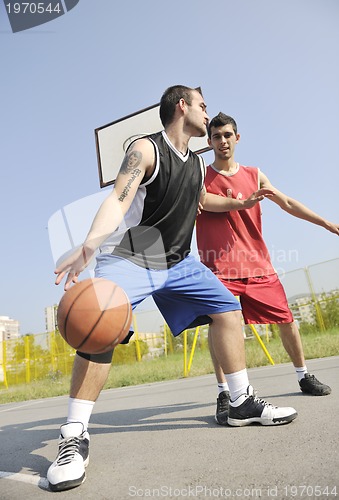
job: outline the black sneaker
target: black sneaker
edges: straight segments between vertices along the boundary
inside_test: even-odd
[[[79,422],[67,423],[61,426],[60,431],[59,446],[58,455],[56,459],[49,468],[47,474],[47,478],[49,482],[50,489],[53,491],[61,491],[73,488],[83,483],[85,479],[85,468],[88,464],[89,460],[89,436],[88,432],[84,430],[83,424]]]
[[[234,401],[230,400],[229,411],[228,424],[232,426],[245,426],[254,423],[258,423],[262,425],[268,426],[286,424],[297,418],[297,413],[295,409],[290,407],[277,407],[263,400],[256,397],[252,386],[248,386],[247,393],[240,396]]]
[[[222,391],[219,395],[217,399],[217,407],[215,417],[215,421],[220,425],[227,425],[227,422],[229,410],[229,406],[230,396],[229,391]]]
[[[302,392],[310,394],[316,396],[323,396],[331,394],[331,389],[329,386],[322,383],[313,375],[306,373],[304,377],[299,382],[300,388]]]

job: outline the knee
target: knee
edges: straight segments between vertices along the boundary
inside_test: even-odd
[[[111,364],[114,350],[111,350],[111,351],[99,354],[90,354],[77,351],[77,355],[89,361],[100,364]]]
[[[211,315],[210,314],[212,321],[212,326],[228,326],[231,324],[235,324],[240,325],[241,323],[241,311],[239,310],[232,310],[234,311],[230,311],[222,313]]]

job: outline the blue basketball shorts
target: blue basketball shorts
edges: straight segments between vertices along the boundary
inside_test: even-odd
[[[97,263],[95,269],[95,276],[113,281],[124,289],[130,301],[133,310],[147,297],[152,296],[156,304],[175,337],[186,329],[211,323],[209,315],[242,309],[239,302],[207,267],[190,254],[185,259],[166,270],[152,270],[141,267],[126,259],[107,253],[102,253],[97,256]]]

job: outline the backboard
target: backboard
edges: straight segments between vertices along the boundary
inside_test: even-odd
[[[95,129],[95,135],[98,164],[100,187],[102,188],[114,183],[114,181],[120,168],[126,150],[129,144],[137,138],[153,133],[157,132],[163,129],[159,114],[160,105],[156,104]],[[189,146],[192,151],[198,153],[202,153],[210,150],[206,137],[194,138],[190,140]]]

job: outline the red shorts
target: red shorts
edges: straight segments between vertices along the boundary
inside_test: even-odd
[[[227,287],[229,291],[239,298],[242,308],[243,317],[246,324],[264,324],[287,323],[293,322],[293,316],[288,304],[284,289],[277,275],[272,275],[230,280],[219,278],[222,283]]]

